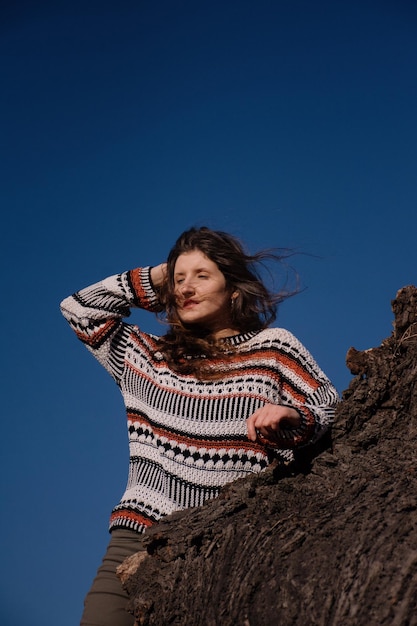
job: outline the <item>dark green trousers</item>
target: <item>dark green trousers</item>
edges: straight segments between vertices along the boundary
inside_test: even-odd
[[[143,548],[143,536],[133,531],[116,529],[111,534],[111,538],[105,555],[90,590],[85,598],[83,615],[79,626],[134,626],[134,618],[126,609],[128,598],[116,573],[116,569],[125,559]]]

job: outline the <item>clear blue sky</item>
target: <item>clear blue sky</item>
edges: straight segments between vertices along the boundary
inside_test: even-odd
[[[417,7],[414,0],[206,0],[90,2],[8,2],[2,3],[0,24],[1,136],[2,369],[1,504],[2,542],[0,616],[1,626],[75,626],[79,620],[82,602],[108,540],[107,524],[110,511],[123,491],[127,476],[127,441],[121,396],[113,382],[75,338],[58,312],[61,298],[105,276],[137,266],[162,262],[177,235],[189,226],[205,224],[235,233],[252,251],[270,246],[291,247],[306,253],[293,259],[305,290],[282,306],[277,324],[288,328],[303,341],[342,393],[352,378],[344,363],[349,346],[364,349],[377,345],[392,332],[391,300],[399,288],[417,281]],[[157,324],[149,314],[134,318],[146,329],[158,331]]]

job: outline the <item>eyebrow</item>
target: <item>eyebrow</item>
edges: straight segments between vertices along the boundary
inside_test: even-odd
[[[205,267],[200,267],[202,268],[197,268],[196,270],[192,270],[196,273],[203,272],[210,273],[210,269],[209,269]],[[176,277],[185,275],[185,272],[175,272],[174,276]]]

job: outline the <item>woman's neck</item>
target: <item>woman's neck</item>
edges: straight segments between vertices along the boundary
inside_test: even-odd
[[[240,331],[236,329],[228,328],[224,328],[213,333],[213,337],[216,339],[220,339],[240,334]]]

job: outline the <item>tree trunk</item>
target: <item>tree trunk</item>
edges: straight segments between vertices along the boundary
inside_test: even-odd
[[[300,451],[295,465],[272,467],[263,474],[237,481],[225,487],[219,497],[198,508],[173,514],[151,529],[146,540],[147,557],[121,576],[130,597],[130,608],[140,625],[223,626],[363,626],[417,626],[417,488],[416,465],[417,431],[417,288],[405,287],[398,292],[392,306],[395,317],[393,333],[379,347],[363,352],[350,348],[346,362],[354,376],[338,408],[332,434],[315,449]]]

